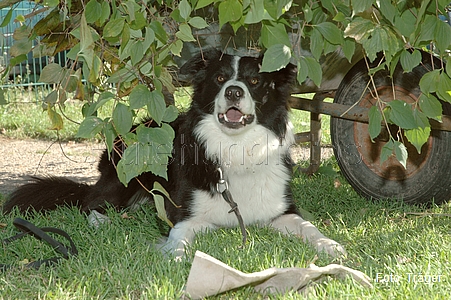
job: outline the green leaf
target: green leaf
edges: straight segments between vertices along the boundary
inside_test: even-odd
[[[387,60],[398,51],[399,47],[398,37],[389,29],[381,26],[376,26],[372,32],[370,38],[363,41],[362,43],[365,50],[370,61],[374,61],[377,57],[377,53],[382,50],[386,54],[385,57]]]
[[[199,9],[207,6],[216,1],[214,0],[199,0],[196,5],[196,9]]]
[[[113,112],[112,116],[114,125],[117,132],[121,135],[126,135],[130,130],[132,126],[133,122],[133,117],[132,112],[131,112],[129,107],[121,103],[118,103],[114,109]]]
[[[10,59],[12,60],[9,61],[10,67],[14,66],[22,62],[27,60],[28,59],[26,54],[23,54],[16,57]],[[2,77],[8,75],[8,74],[6,71],[2,76]]]
[[[13,11],[12,7],[7,13],[2,22],[0,25],[0,27],[4,27],[8,25],[10,23]]]
[[[437,94],[440,99],[449,103],[451,103],[451,79],[445,72],[441,72],[440,75],[439,80],[437,83]]]
[[[105,26],[103,32],[103,36],[106,38],[110,38],[117,37],[121,34],[124,27],[125,21],[125,19],[121,17],[122,18],[114,19],[110,20]]]
[[[167,43],[168,37],[165,29],[161,23],[157,21],[152,21],[149,26],[152,30],[154,33],[156,37],[162,44],[166,44]]]
[[[151,96],[147,106],[149,114],[158,125],[162,124],[161,123],[166,110],[166,105],[165,103],[163,94],[159,91],[155,90],[151,92]]]
[[[109,101],[115,98],[114,94],[108,91],[107,91],[100,94],[96,102],[89,106],[89,109],[87,110],[85,115],[88,116],[94,115],[100,107],[101,107]]]
[[[101,12],[98,21],[98,25],[101,26],[110,18],[110,6],[108,2],[106,1],[101,1]]]
[[[44,0],[43,3],[46,6],[51,7],[55,7],[59,4],[59,0]]]
[[[442,21],[440,21],[436,23],[436,27],[434,31],[434,38],[436,46],[440,52],[440,53],[444,54],[446,50],[447,50],[451,43],[451,26],[450,26],[446,23]]]
[[[104,124],[103,120],[97,117],[93,116],[87,116],[81,123],[79,127],[77,132],[76,137],[85,138],[91,138],[101,131],[104,126]]]
[[[188,22],[191,26],[198,29],[202,29],[208,27],[208,25],[206,21],[202,18],[198,16],[194,16],[196,17],[191,18]]]
[[[420,80],[419,85],[421,90],[424,94],[433,93],[437,91],[439,85],[440,79],[440,71],[441,70],[437,69],[424,74]]]
[[[241,3],[237,0],[227,0],[220,2],[219,7],[218,5],[220,27],[229,22],[232,22],[240,20],[243,15],[243,7]]]
[[[112,123],[111,122],[107,122],[103,128],[103,137],[104,135],[106,146],[107,144],[108,153],[112,153],[114,145],[114,142],[117,136],[117,134]]]
[[[172,45],[171,43],[170,49],[172,54],[176,56],[181,57],[181,52],[183,48],[183,42],[180,40],[176,40]]]
[[[161,71],[161,73],[158,77],[158,78],[165,87],[166,87],[169,92],[173,94],[174,93],[176,89],[174,85],[173,84],[173,79],[170,73],[167,68],[162,68]],[[154,82],[155,84],[155,81]]]
[[[264,19],[272,19],[267,14],[265,10],[264,4],[264,0],[249,0],[249,9],[246,14],[245,17],[244,23],[247,24],[255,24],[260,22]]]
[[[133,70],[131,66],[127,65],[124,68],[118,69],[118,71],[114,73],[108,78],[107,82],[110,83],[127,82],[131,81],[137,77],[135,72],[137,71]]]
[[[432,94],[424,94],[422,93],[419,98],[419,106],[422,112],[429,118],[434,119],[440,122],[441,122],[442,118],[442,105],[438,99]]]
[[[89,69],[92,69],[93,65],[94,55],[94,41],[90,28],[87,24],[85,17],[85,13],[83,13],[80,20],[80,50],[78,55],[82,56],[87,64]]]
[[[60,83],[61,83],[61,88],[62,88],[67,92],[75,92],[80,82],[80,79],[74,71],[69,69],[63,69],[62,76]]]
[[[174,227],[173,223],[168,219],[166,211],[164,205],[165,201],[163,196],[156,194],[154,194],[153,197],[154,197],[155,207],[157,211],[157,216],[162,220],[166,222],[170,227]]]
[[[394,149],[395,155],[398,161],[402,164],[405,169],[406,167],[406,166],[408,155],[407,149],[405,146],[405,145],[398,141],[394,141]]]
[[[349,37],[354,38],[357,42],[361,43],[368,38],[373,30],[374,30],[375,26],[371,21],[360,17],[355,17],[348,25],[345,30],[345,37]]]
[[[429,125],[428,127],[422,128],[418,128],[406,130],[405,129],[404,134],[407,138],[410,143],[415,146],[416,149],[419,154],[421,153],[421,149],[424,144],[428,141],[430,135],[431,129]]]
[[[130,23],[130,28],[132,28],[134,30],[141,30],[147,25],[147,21],[145,16],[144,15],[141,11],[136,11],[135,14],[135,18],[131,24]]]
[[[167,145],[172,146],[172,139],[170,139],[165,130],[160,127],[147,127],[143,125],[141,125],[137,127],[136,132],[138,140],[141,143],[151,143],[156,147],[160,146],[161,145]]]
[[[187,21],[191,14],[192,10],[191,6],[187,0],[181,0],[179,6],[180,15],[183,19],[183,20]]]
[[[304,57],[301,57],[298,62],[297,69],[297,80],[299,84],[302,84],[304,82],[308,75],[308,67]]]
[[[9,52],[12,57],[16,57],[19,56],[23,54],[28,54],[32,49],[32,41],[27,37],[19,40],[15,40],[13,44],[9,50]]]
[[[396,17],[394,25],[399,31],[403,36],[408,37],[415,31],[415,24],[417,19],[416,17],[411,10],[407,10],[403,12],[402,12],[401,16]]]
[[[268,22],[263,22],[261,32],[261,41],[264,47],[269,48],[274,45],[278,44],[282,44],[288,46],[292,46],[290,41],[284,24],[271,21]]]
[[[322,80],[322,69],[320,63],[312,57],[306,57],[305,60],[308,70],[308,76],[314,83],[317,87],[320,87]]]
[[[143,46],[143,43],[139,40],[134,42],[130,50],[130,57],[133,65],[135,65],[139,63],[143,58],[145,54],[146,50]]]
[[[166,109],[162,119],[162,121],[168,123],[172,122],[177,119],[178,115],[178,109],[173,105],[169,105]]]
[[[419,65],[422,59],[422,56],[420,51],[416,49],[412,52],[412,53],[406,49],[401,52],[400,61],[402,67],[405,72],[411,72],[413,68],[414,68]]]
[[[382,164],[393,154],[394,150],[394,143],[392,139],[391,139],[382,147],[380,157],[380,164]]]
[[[153,187],[152,192],[157,191],[162,194],[169,199],[171,199],[170,195],[169,194],[163,186],[157,181],[155,181]]]
[[[414,120],[417,125],[417,128],[423,128],[430,127],[430,125],[429,121],[427,117],[423,112],[416,108],[412,110],[413,114]]]
[[[418,127],[418,124],[415,122],[413,113],[412,106],[403,101],[399,100],[394,100],[386,104],[391,108],[390,113],[390,120],[395,124],[404,129],[413,129]]]
[[[368,132],[372,141],[380,134],[381,130],[382,115],[377,106],[375,105],[370,108],[368,112],[369,122]]]
[[[268,48],[264,55],[262,65],[260,72],[272,72],[277,71],[285,67],[290,62],[291,56],[291,51],[289,47],[285,45],[281,44],[277,44],[272,46]]]
[[[168,124],[167,123],[163,123],[161,128],[165,130],[168,137],[169,138],[173,141],[175,137],[175,132],[173,128]],[[172,154],[171,155],[172,157]]]
[[[148,162],[147,159],[149,156],[149,151],[153,154],[151,145],[137,143],[133,143],[126,148],[122,155],[121,159],[118,163],[116,167],[117,173],[119,179],[126,187],[131,180],[146,171],[146,167],[147,163],[152,164],[152,161]]]
[[[280,0],[276,1],[270,0],[264,0],[264,8],[269,15],[272,19],[277,20],[286,12],[291,8],[293,1],[291,0]],[[304,13],[305,15],[305,11],[304,9]],[[310,21],[305,21],[308,22]]]
[[[325,39],[331,43],[331,44],[340,45],[343,43],[343,34],[341,30],[334,24],[330,22],[323,22],[313,27],[315,28],[319,31],[324,38]]]
[[[348,38],[344,39],[344,42],[342,46],[343,52],[348,61],[351,63],[353,57],[355,52],[355,42],[352,40]]]
[[[310,37],[310,51],[317,61],[319,59],[323,53],[324,45],[324,41],[322,36],[320,32],[314,27],[313,28]]]
[[[44,99],[44,101],[45,103],[54,104],[57,102],[58,98],[58,92],[55,90],[54,90],[48,94]],[[50,105],[47,107],[51,107]]]
[[[47,112],[50,120],[51,122],[51,127],[48,129],[53,130],[59,130],[63,129],[63,120],[60,114],[58,113],[53,109],[49,106],[48,107]]]
[[[378,2],[380,10],[380,11],[385,18],[391,23],[393,24],[394,23],[394,19],[397,14],[397,10],[395,6],[389,1],[381,1],[379,2]]]
[[[306,3],[303,8],[304,16],[304,21],[307,23],[311,23],[312,20],[314,15],[312,9],[312,7],[307,3]]]
[[[419,31],[419,35],[416,40],[416,45],[423,41],[431,41],[435,35],[435,31],[437,23],[443,22],[440,20],[435,16],[430,15],[426,15],[423,22],[418,23],[419,26],[417,30]],[[416,22],[420,21],[419,17]]]
[[[192,34],[191,27],[187,24],[182,24],[179,26],[179,30],[176,34],[177,37],[181,40],[185,42],[189,42],[196,41],[196,40]]]
[[[64,71],[63,67],[56,63],[50,63],[42,69],[41,75],[39,79],[41,81],[39,82],[50,83],[59,83],[62,78]]]
[[[143,107],[148,104],[149,100],[151,97],[151,93],[147,87],[148,86],[146,86],[142,84],[137,84],[139,85],[135,86],[129,96],[130,108],[131,109],[138,109]]]
[[[353,14],[357,14],[363,12],[371,7],[373,0],[352,0],[351,2],[353,13]]]
[[[84,10],[87,24],[88,23],[93,23],[97,21],[101,16],[102,14],[102,5],[96,0],[90,0],[86,5],[85,9]]]
[[[346,16],[341,12],[339,12],[334,16],[333,20],[337,22],[342,22],[346,20]]]

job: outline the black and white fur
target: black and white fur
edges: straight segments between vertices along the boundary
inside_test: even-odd
[[[292,65],[273,73],[260,72],[261,59],[257,58],[227,55],[215,50],[210,50],[191,59],[181,68],[181,73],[190,77],[194,90],[191,108],[172,124],[176,133],[173,156],[168,166],[168,181],[149,173],[138,176],[139,181],[150,189],[156,179],[168,190],[172,199],[180,208],[166,202],[167,216],[174,224],[163,247],[164,251],[173,253],[178,259],[184,255],[186,245],[192,242],[197,232],[224,227],[238,227],[237,217],[229,212],[230,207],[216,190],[216,185],[219,180],[218,166],[222,170],[232,196],[237,204],[246,225],[257,224],[270,226],[286,234],[294,234],[309,242],[319,251],[324,251],[333,256],[345,254],[344,247],[321,234],[317,228],[300,216],[293,201],[290,187],[291,165],[289,149],[295,142],[288,117],[287,99],[296,74],[296,69]],[[132,180],[127,188],[118,181],[114,166],[117,162],[117,155],[113,155],[111,161],[105,151],[99,164],[101,176],[98,182],[92,186],[77,183],[61,178],[34,178],[32,182],[19,187],[4,206],[4,211],[9,212],[15,206],[22,210],[33,208],[37,210],[53,209],[63,204],[78,205],[82,211],[103,210],[106,201],[120,210],[147,196],[137,180]]]

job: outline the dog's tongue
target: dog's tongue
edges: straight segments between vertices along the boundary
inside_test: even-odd
[[[238,109],[232,108],[226,112],[227,120],[230,122],[240,122],[243,115]]]

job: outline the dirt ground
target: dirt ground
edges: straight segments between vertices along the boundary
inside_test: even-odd
[[[60,143],[56,142],[27,139],[23,140],[10,139],[0,135],[0,194],[8,194],[18,186],[26,182],[26,176],[63,176],[81,182],[91,183],[96,181],[99,175],[97,168],[97,163],[104,148],[104,144],[83,142],[84,143],[66,142]]]
[[[0,194],[9,194],[20,185],[26,182],[27,176],[62,176],[79,182],[90,183],[94,183],[98,178],[97,164],[101,154],[105,147],[102,143],[88,142],[77,143],[75,142],[57,142],[28,139],[24,140],[10,139],[0,134]],[[309,159],[309,149],[300,147],[294,152],[294,157],[296,161]],[[331,156],[332,152],[331,148],[322,147],[322,157],[327,158]]]

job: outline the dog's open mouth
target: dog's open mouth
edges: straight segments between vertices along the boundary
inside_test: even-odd
[[[240,128],[252,123],[254,119],[254,115],[252,114],[243,114],[239,109],[235,107],[231,107],[224,113],[219,113],[218,115],[218,119],[220,123],[230,128]]]

